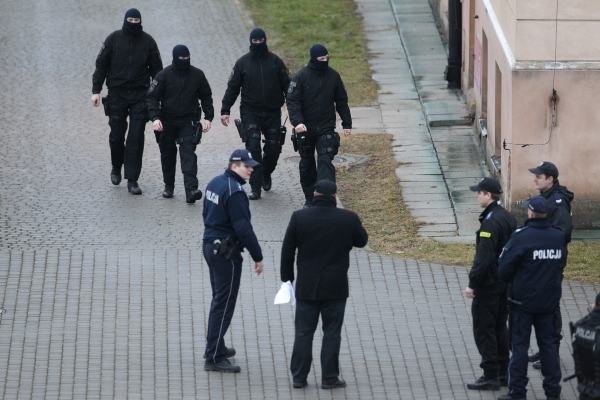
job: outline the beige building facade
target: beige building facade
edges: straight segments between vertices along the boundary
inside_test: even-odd
[[[527,170],[545,160],[554,162],[560,170],[560,182],[576,194],[573,209],[574,224],[580,227],[600,227],[600,0],[462,0],[462,88],[475,115],[475,132],[488,164],[500,179],[505,190],[505,203],[513,208],[534,193],[531,174]]]

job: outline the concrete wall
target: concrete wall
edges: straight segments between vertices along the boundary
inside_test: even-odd
[[[487,137],[479,137],[482,150],[488,162],[492,156],[500,157],[501,167],[498,175],[505,189],[505,202],[513,206],[533,194],[532,175],[526,170],[545,160],[554,161],[561,172],[559,180],[576,194],[573,217],[576,224],[583,227],[600,227],[600,161],[600,136],[597,132],[600,127],[600,41],[591,38],[600,37],[600,0],[558,0],[557,60],[562,63],[554,76],[554,86],[558,92],[557,117],[558,125],[551,130],[552,113],[550,99],[553,86],[553,72],[556,5],[555,0],[463,0],[463,87],[476,112],[476,118],[487,118]]]
[[[448,0],[429,0],[430,5],[433,11],[434,16],[437,24],[446,42],[448,41],[448,33],[449,29],[448,20]]]

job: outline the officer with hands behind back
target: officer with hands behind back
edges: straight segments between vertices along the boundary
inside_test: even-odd
[[[565,233],[551,224],[547,217],[549,211],[547,201],[541,196],[535,196],[527,202],[528,218],[524,226],[515,231],[506,245],[499,259],[499,277],[510,285],[508,296],[510,311],[510,333],[512,354],[509,365],[509,393],[498,400],[526,399],[528,352],[532,326],[534,327],[539,348],[542,373],[544,377],[543,386],[547,400],[559,399],[561,390],[560,384],[561,372],[557,343],[556,324],[555,320],[560,303],[562,276],[566,261],[567,245]]]
[[[222,174],[212,179],[207,186],[204,199],[203,219],[205,228],[203,239],[203,254],[209,268],[211,286],[213,293],[208,321],[207,342],[205,352],[205,371],[240,373],[240,367],[230,363],[228,358],[235,355],[235,349],[226,347],[223,340],[232,319],[240,283],[242,260],[241,252],[246,247],[255,263],[255,271],[258,276],[263,270],[263,257],[261,249],[251,224],[251,217],[248,198],[242,186],[250,177],[254,167],[258,165],[247,150],[239,149],[230,154],[228,169]]]
[[[300,180],[307,206],[313,198],[313,186],[317,180],[325,179],[335,182],[335,168],[332,162],[338,151],[340,140],[339,135],[335,132],[336,124],[336,110],[341,117],[343,130],[345,135],[350,135],[352,126],[351,112],[348,106],[348,97],[343,83],[339,73],[328,65],[329,57],[327,49],[322,44],[315,44],[310,49],[310,60],[307,66],[301,69],[290,82],[287,98],[287,107],[291,122],[294,127],[296,147],[301,158],[299,165]],[[315,149],[317,153],[317,160],[315,163]]]
[[[211,88],[202,70],[190,65],[190,53],[186,45],[178,45],[173,48],[173,63],[161,71],[152,82],[148,94],[148,103],[149,117],[153,122],[153,126],[161,155],[161,162],[165,187],[162,197],[169,198],[173,197],[176,170],[177,148],[178,143],[187,203],[193,203],[201,198],[202,192],[198,190],[196,146],[200,143],[202,132],[206,132],[210,129],[214,113]],[[204,112],[204,121],[200,122],[202,112]],[[197,102],[201,102],[202,108]]]
[[[261,165],[257,166],[250,179],[251,192],[249,196],[250,200],[257,200],[261,198],[261,187],[266,191],[270,191],[272,184],[271,175],[275,168],[285,139],[285,131],[281,125],[281,108],[284,104],[286,91],[290,82],[288,69],[282,60],[276,55],[268,50],[266,34],[261,28],[254,28],[250,34],[250,51],[236,62],[228,82],[227,89],[222,100],[221,121],[223,125],[228,126],[230,122],[230,110],[241,90],[241,98],[240,111],[242,124],[240,134],[245,142],[246,148]],[[265,136],[264,157],[261,151],[261,132]]]
[[[137,182],[141,171],[144,142],[144,130],[147,119],[146,96],[151,77],[155,77],[163,67],[158,47],[153,38],[142,29],[140,12],[133,8],[126,12],[122,29],[113,32],[106,38],[96,59],[96,67],[92,80],[92,105],[98,107],[101,101],[100,94],[105,79],[108,89],[108,96],[102,99],[105,113],[109,118],[110,133],[109,139],[112,167],[110,178],[113,185],[118,185],[121,181],[121,169],[124,163],[125,177],[128,181],[128,191],[136,196],[143,194]],[[129,131],[125,140],[127,128],[127,117],[129,117]]]
[[[508,308],[506,302],[506,284],[498,279],[498,258],[505,244],[516,227],[516,220],[499,204],[501,189],[499,182],[495,178],[487,177],[482,179],[478,184],[470,187],[471,191],[477,192],[477,199],[480,205],[484,209],[479,218],[481,225],[476,234],[476,252],[472,267],[469,273],[469,285],[465,290],[465,297],[473,299],[472,304],[473,331],[476,344],[482,359],[480,366],[483,370],[483,375],[474,382],[467,384],[468,388],[474,390],[498,390],[501,384],[506,385],[509,355],[507,322],[508,316]]]

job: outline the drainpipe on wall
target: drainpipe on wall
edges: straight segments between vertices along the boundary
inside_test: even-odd
[[[449,49],[448,64],[445,71],[445,78],[448,82],[448,88],[455,89],[461,87],[462,47],[462,5],[461,0],[448,0],[448,28],[449,26],[448,43]]]

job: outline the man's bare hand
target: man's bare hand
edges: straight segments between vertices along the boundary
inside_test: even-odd
[[[344,136],[350,136],[351,134],[351,129],[343,129],[343,132]]]
[[[230,116],[228,115],[221,115],[221,117],[220,117],[222,125],[227,126],[229,125],[230,120]]]
[[[163,127],[162,123],[159,119],[155,119],[152,124],[154,132],[155,131],[161,132],[163,131]]]
[[[299,124],[294,128],[296,133],[302,133],[307,131],[307,130],[306,126],[302,123],[300,124]]]
[[[91,97],[91,102],[94,107],[98,107],[100,104],[101,99],[99,94],[93,94]]]
[[[475,298],[475,293],[474,289],[467,287],[464,291],[464,297],[467,298],[471,299]]]
[[[202,131],[204,132],[208,132],[211,128],[211,121],[207,120],[203,120],[202,122],[201,120],[202,127]]]
[[[256,262],[255,265],[255,271],[256,275],[260,275],[262,272],[264,268],[263,262]]]

